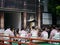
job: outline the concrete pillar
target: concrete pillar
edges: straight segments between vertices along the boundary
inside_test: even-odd
[[[1,19],[0,17],[1,21],[1,28],[4,28],[4,12],[2,12],[0,13],[1,15]]]
[[[21,30],[21,14],[22,13],[18,12],[18,16],[19,20],[18,25],[19,30]]]
[[[26,16],[27,14],[25,10],[23,14],[24,16],[24,28],[26,28]]]
[[[39,17],[41,17],[39,13],[38,18],[38,26],[39,30],[41,27],[41,23],[39,22],[41,22],[41,18]]]
[[[1,27],[1,14],[0,16],[0,29]]]
[[[26,27],[26,14],[27,16],[26,7],[26,1],[24,1],[24,9],[25,9],[23,14],[24,16],[24,30]]]
[[[38,7],[38,28],[41,29],[41,17],[40,8],[40,4]]]

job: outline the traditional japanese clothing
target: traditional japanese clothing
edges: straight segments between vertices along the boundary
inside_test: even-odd
[[[38,36],[38,30],[33,30],[35,29],[31,30],[31,38],[37,38]],[[33,40],[33,42],[37,42],[37,40]]]
[[[19,35],[20,33],[20,37],[26,37],[27,36],[27,32],[25,30],[21,30],[23,31],[20,31]],[[21,42],[25,42],[25,39],[21,39]]]
[[[4,36],[14,36],[14,34],[10,29],[9,27],[8,29],[4,31]],[[11,38],[7,37],[4,37],[5,40],[9,40]],[[3,43],[8,43],[6,41]]]
[[[43,31],[41,34],[41,38],[46,39],[48,39],[48,32],[47,31]]]
[[[57,30],[55,29],[53,29],[50,34],[50,38],[51,40],[54,36],[56,32],[57,34]]]
[[[60,40],[60,32],[59,32],[55,33],[55,35],[53,37],[54,40]],[[53,42],[53,44],[59,45],[59,42]]]

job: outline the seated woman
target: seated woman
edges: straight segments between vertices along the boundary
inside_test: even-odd
[[[12,28],[7,28],[4,32],[4,36],[14,36],[14,29]],[[11,38],[7,37],[4,37],[4,40],[9,40]],[[4,41],[4,43],[9,43],[5,41]],[[12,38],[11,40],[13,40]]]
[[[27,33],[25,29],[21,28],[23,29],[19,32],[20,37],[27,37]],[[25,39],[21,39],[21,42],[25,42]]]
[[[48,33],[46,29],[46,28],[41,29],[43,30],[41,34],[41,38],[44,39],[48,39]]]
[[[58,28],[56,33],[55,34],[53,38],[55,40],[60,40],[60,28]],[[53,42],[53,44],[58,44],[60,43]]]
[[[36,28],[33,26],[31,32],[30,31],[31,35],[31,38],[37,38],[38,36],[38,29],[34,29]],[[33,42],[36,42],[36,40],[33,40]]]

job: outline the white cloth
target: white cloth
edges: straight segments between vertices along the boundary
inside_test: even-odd
[[[18,33],[20,34],[21,30],[20,29]]]
[[[50,35],[51,40],[54,36],[56,32],[57,34],[57,30],[55,29],[53,29],[50,34]]]
[[[4,33],[4,29],[0,29],[0,33]]]
[[[27,32],[24,30],[23,30],[19,32],[19,35],[22,37],[26,37],[27,36]],[[27,40],[23,39],[19,39],[22,41],[20,42],[25,42]]]
[[[14,36],[14,33],[9,29],[8,29],[4,31],[4,35],[7,36]],[[8,40],[10,38],[8,37],[4,37],[4,39]]]
[[[60,40],[60,32],[59,32],[55,33],[55,34],[52,39],[56,40]],[[59,43],[57,42],[53,42],[53,44],[59,45]]]
[[[36,30],[31,30],[31,38],[37,38],[38,36],[38,31]],[[37,42],[39,40],[32,40],[32,42]]]
[[[50,35],[55,35],[56,32],[57,34],[57,30],[55,29],[52,30]]]
[[[53,37],[53,39],[57,39],[60,40],[60,32],[59,32],[55,33],[55,35]]]
[[[19,33],[21,37],[26,37],[27,36],[27,32],[23,30],[21,31],[19,32],[21,33]]]
[[[32,30],[31,33],[32,36],[30,37],[38,37],[38,31],[36,30]]]
[[[41,37],[44,39],[48,39],[48,32],[44,31],[41,33]]]

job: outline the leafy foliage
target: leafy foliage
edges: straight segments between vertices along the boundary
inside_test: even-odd
[[[60,16],[60,5],[58,6],[56,6],[56,14]]]
[[[60,0],[49,0],[48,4],[48,8],[49,12],[50,12],[55,15],[59,15],[60,17],[60,2],[59,4]]]

